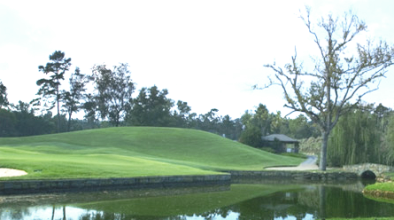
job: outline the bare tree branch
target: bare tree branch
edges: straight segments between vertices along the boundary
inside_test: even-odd
[[[331,14],[326,17],[323,17],[314,24],[311,20],[311,9],[306,6],[305,15],[299,16],[311,35],[320,55],[311,59],[315,65],[313,70],[309,71],[304,68],[301,62],[297,61],[297,49],[290,63],[285,65],[283,69],[274,65],[264,65],[275,73],[275,78],[270,79],[270,85],[280,85],[284,93],[286,102],[285,107],[290,108],[294,112],[304,113],[315,123],[319,126],[323,134],[322,157],[320,169],[325,170],[326,162],[326,154],[328,136],[342,115],[350,111],[359,105],[365,95],[377,90],[379,86],[372,88],[368,87],[373,84],[378,80],[384,77],[389,66],[393,65],[394,47],[389,45],[383,41],[376,43],[369,40],[364,44],[358,44],[352,43],[359,35],[367,30],[367,25],[350,11],[339,18]],[[304,80],[312,78],[309,88],[305,85]]]

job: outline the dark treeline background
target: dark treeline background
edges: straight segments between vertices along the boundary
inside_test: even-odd
[[[135,84],[132,80],[128,64],[123,63],[108,69],[107,65],[95,65],[90,74],[83,74],[77,66],[69,77],[68,89],[64,89],[64,82],[66,73],[70,72],[71,58],[66,58],[64,52],[56,51],[49,57],[50,61],[44,66],[39,66],[39,70],[46,76],[35,83],[39,86],[37,98],[28,103],[20,101],[16,103],[9,103],[7,99],[7,87],[0,80],[0,137],[14,137],[57,133],[99,128],[125,126],[148,126],[189,128],[207,131],[258,148],[267,149],[261,137],[271,134],[283,134],[302,141],[300,147],[302,152],[318,154],[321,144],[320,132],[305,116],[300,115],[293,119],[282,116],[280,112],[273,113],[268,111],[267,107],[263,104],[259,104],[255,110],[247,110],[240,118],[232,119],[229,115],[221,116],[218,109],[214,108],[204,114],[194,113],[186,101],[179,100],[175,101],[168,97],[169,91],[155,86],[140,89],[136,97],[131,96],[135,93]],[[369,104],[364,104],[354,111],[342,117],[330,136],[328,152],[328,162],[330,166],[337,166],[367,162],[372,162],[394,165],[394,115],[392,110],[380,104],[376,106]],[[78,113],[80,119],[73,118]]]

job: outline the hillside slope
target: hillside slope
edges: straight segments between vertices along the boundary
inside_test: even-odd
[[[96,129],[50,135],[14,138],[0,138],[0,167],[16,168],[26,170],[30,175],[21,178],[69,178],[92,177],[120,177],[164,175],[210,174],[223,170],[261,170],[266,166],[295,165],[300,163],[301,159],[282,156],[269,153],[232,141],[210,133],[191,129],[144,127],[122,127],[118,128]]]

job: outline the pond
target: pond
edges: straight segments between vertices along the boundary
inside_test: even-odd
[[[363,183],[357,182],[356,183],[335,185],[336,184],[278,184],[246,183],[214,188],[193,188],[160,190],[108,191],[89,193],[54,194],[40,195],[6,196],[0,197],[0,220],[56,219],[99,220],[146,220],[150,219],[175,220],[185,220],[224,219],[228,220],[243,219],[247,220],[268,219],[315,219],[339,217],[353,218],[358,217],[394,217],[394,204],[376,201],[364,197],[361,191],[363,187]]]

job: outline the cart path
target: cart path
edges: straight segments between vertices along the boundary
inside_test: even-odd
[[[308,156],[308,157],[306,160],[296,167],[276,167],[266,168],[266,170],[285,170],[294,171],[311,170],[317,170],[319,169],[317,165],[316,166],[317,157],[315,156]]]

